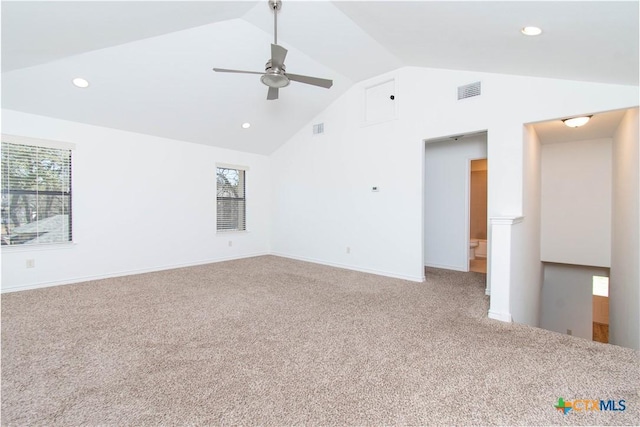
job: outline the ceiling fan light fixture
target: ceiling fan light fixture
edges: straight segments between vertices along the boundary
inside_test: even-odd
[[[581,116],[562,120],[563,122],[566,126],[575,128],[580,127],[586,124],[591,119],[592,115],[588,115],[590,116]]]
[[[262,83],[269,87],[274,88],[282,88],[288,86],[290,83],[289,79],[283,74],[273,73],[265,73],[261,78]]]

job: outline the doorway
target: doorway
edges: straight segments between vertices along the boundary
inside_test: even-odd
[[[594,275],[592,279],[592,293],[593,297],[592,306],[593,313],[592,314],[593,329],[592,334],[592,340],[597,342],[608,343],[609,339],[609,277],[600,275]]]
[[[488,222],[487,213],[487,189],[488,163],[486,158],[481,159],[475,159],[470,161],[469,174],[469,271],[487,274],[487,226]]]
[[[425,140],[424,187],[424,267],[430,267],[469,272],[470,244],[470,222],[469,218],[470,192],[470,174],[471,160],[487,159],[487,131]]]

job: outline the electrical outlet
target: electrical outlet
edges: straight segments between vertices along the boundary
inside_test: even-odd
[[[567,335],[572,335],[572,330],[571,329],[567,329]]]
[[[34,268],[35,266],[35,260],[33,259],[27,259],[26,262],[26,268]]]
[[[231,247],[233,246],[233,243],[230,239],[228,242],[228,246]]]
[[[349,254],[351,253],[351,251],[350,247],[346,247],[346,253]]]

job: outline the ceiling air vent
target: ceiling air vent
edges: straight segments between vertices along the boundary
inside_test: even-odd
[[[470,84],[458,87],[458,100],[459,100],[481,95],[481,82],[476,82]]]
[[[313,127],[313,135],[323,134],[324,132],[324,123],[320,123],[318,124],[314,124]]]

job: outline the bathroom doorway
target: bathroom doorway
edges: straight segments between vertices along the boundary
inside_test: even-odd
[[[424,266],[465,272],[469,272],[470,244],[470,176],[471,160],[488,159],[487,131],[480,131],[462,135],[455,135],[425,140],[424,175],[424,208],[423,212],[424,228]]]
[[[592,292],[593,296],[592,305],[593,312],[592,317],[593,324],[592,337],[593,341],[597,341],[603,343],[609,343],[609,277],[602,275],[594,275],[592,279]]]
[[[488,222],[487,213],[487,190],[488,162],[486,158],[470,160],[469,173],[469,271],[477,272],[486,274],[487,270],[487,226]]]

